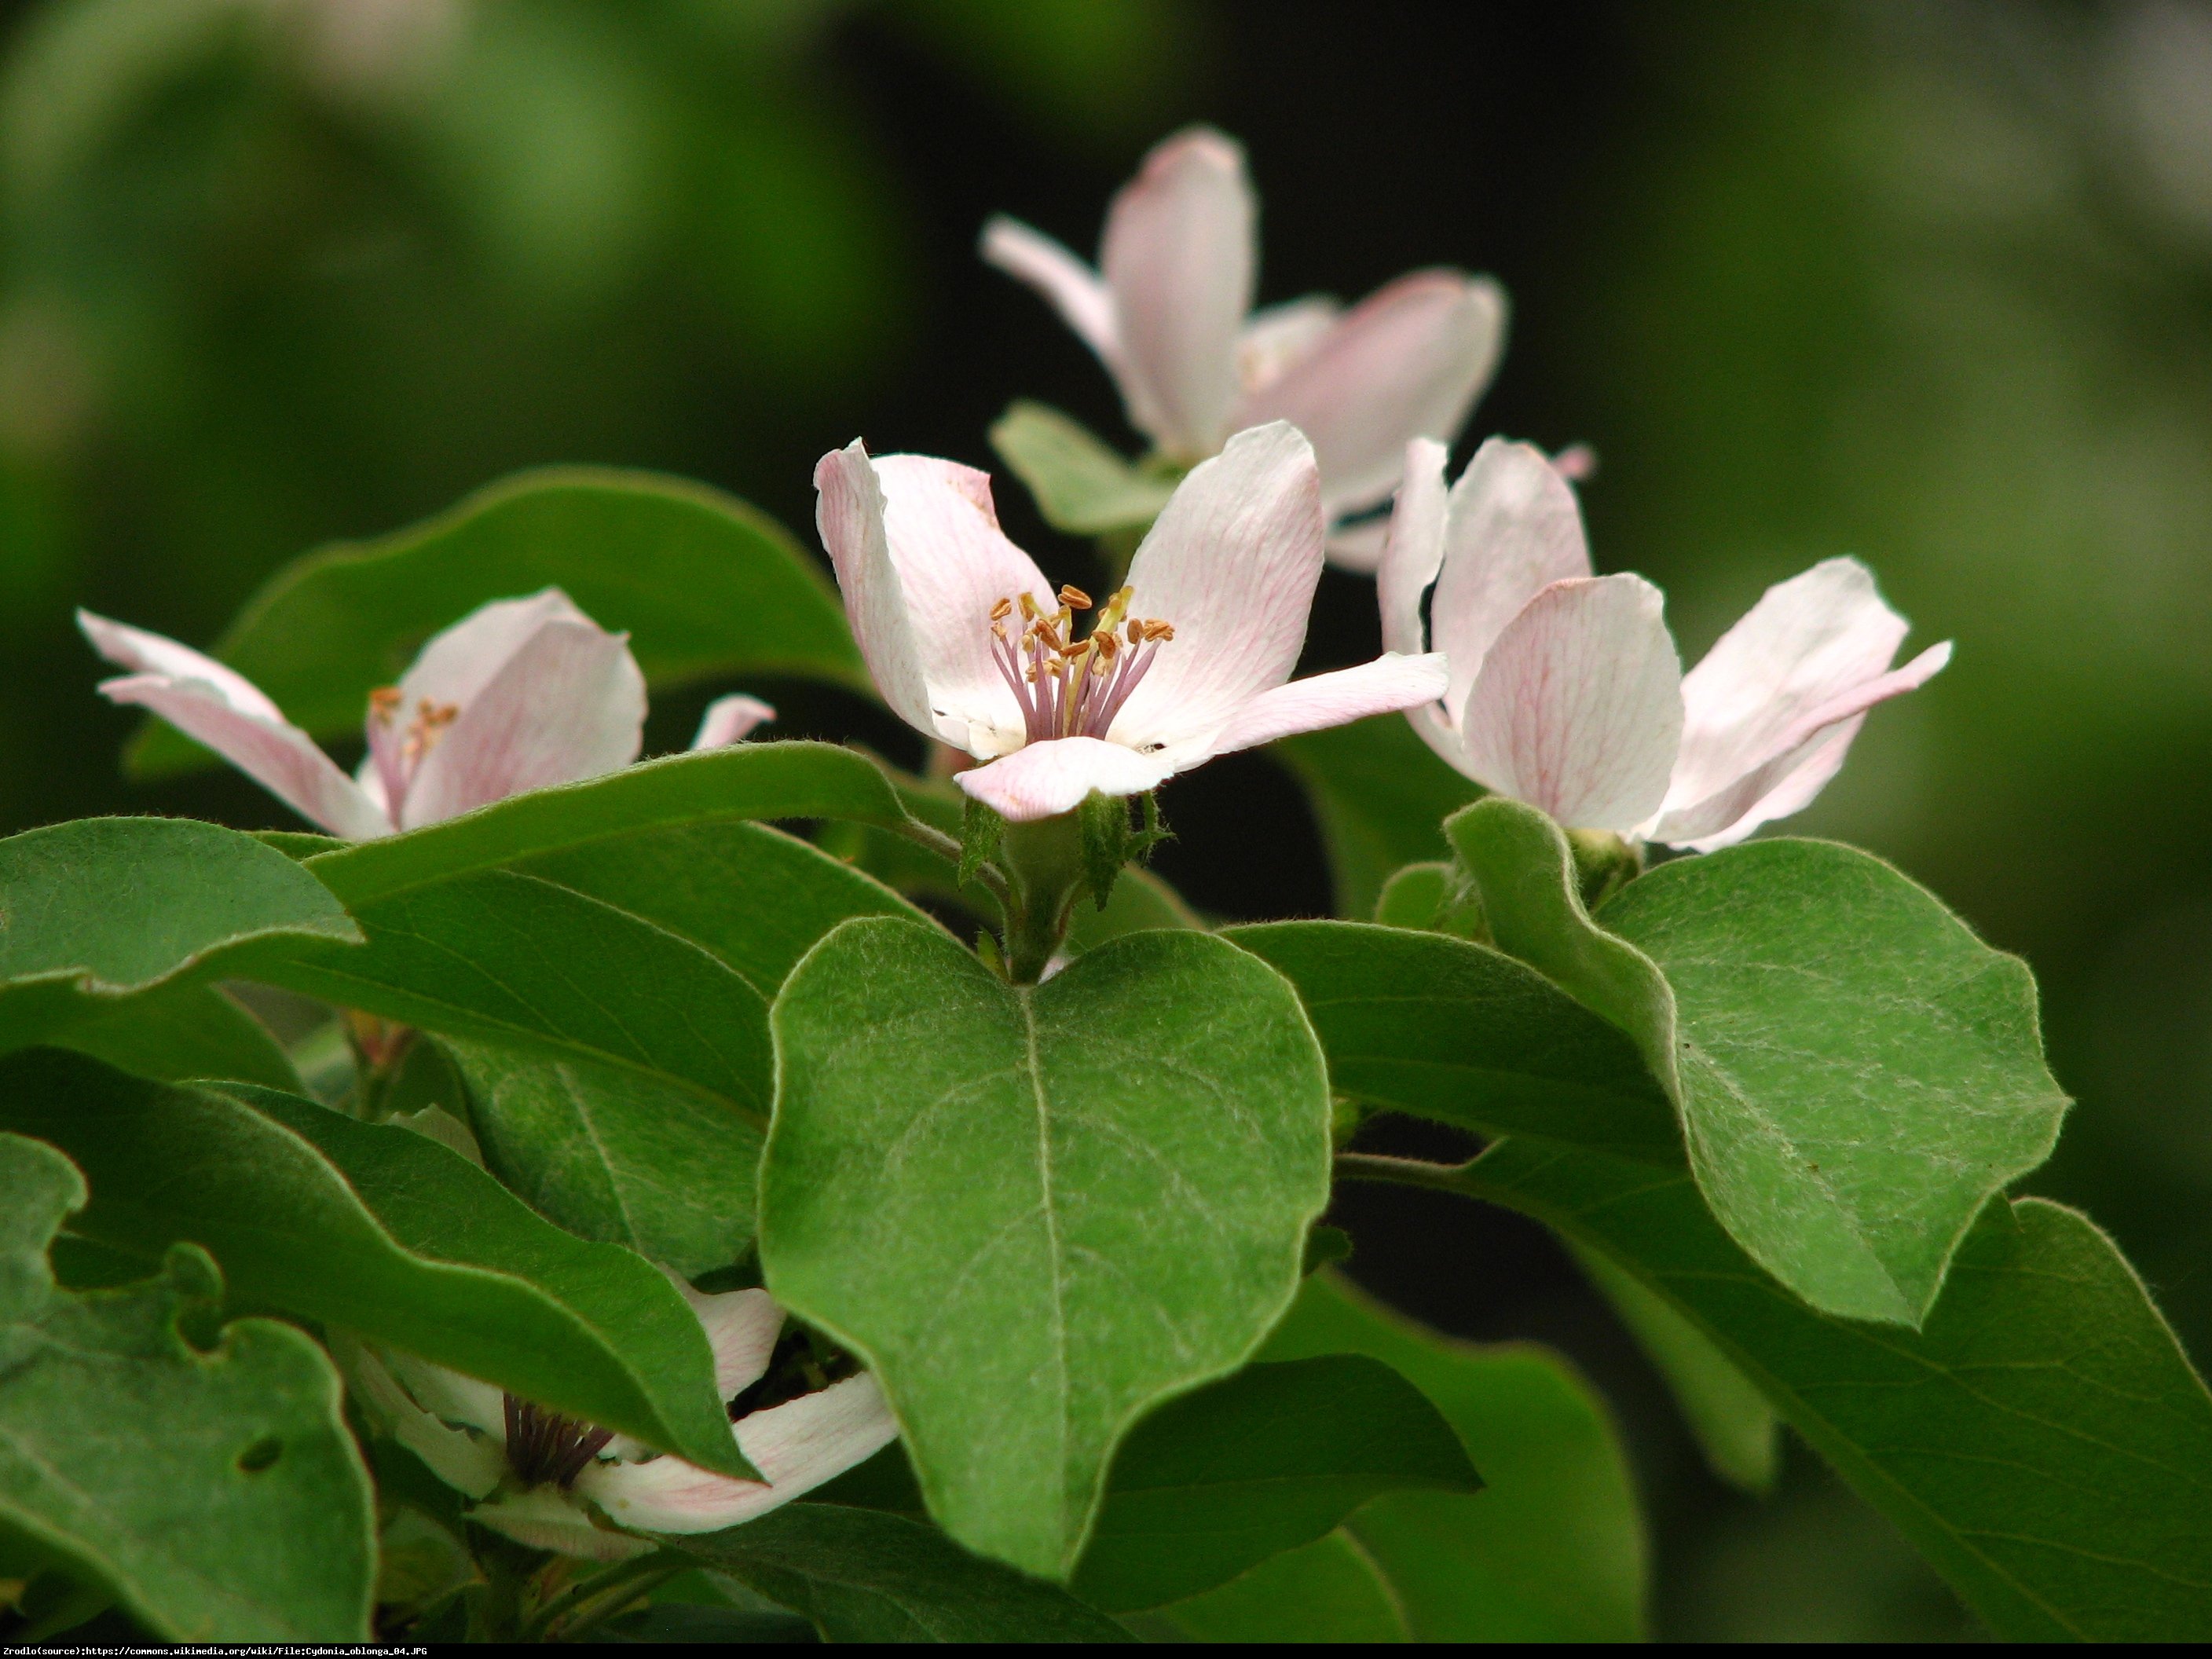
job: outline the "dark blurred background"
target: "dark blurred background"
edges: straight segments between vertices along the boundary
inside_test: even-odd
[[[45,0],[6,9],[0,59],[0,800],[9,828],[112,810],[192,811],[257,827],[282,811],[233,778],[127,785],[114,762],[129,723],[90,695],[98,671],[67,623],[79,601],[205,644],[268,570],[315,543],[395,529],[514,467],[563,459],[649,465],[714,481],[806,531],[813,459],[853,437],[989,464],[984,428],[1012,395],[1038,396],[1127,441],[1104,375],[1037,301],[973,258],[977,226],[1001,208],[1089,250],[1107,197],[1155,137],[1202,118],[1246,140],[1264,202],[1262,299],[1362,292],[1412,265],[1447,262],[1498,274],[1516,307],[1509,355],[1472,431],[1595,446],[1602,468],[1584,495],[1600,565],[1653,574],[1692,659],[1770,582],[1837,551],[1866,557],[1924,641],[1958,639],[1955,666],[1872,721],[1842,779],[1796,825],[1889,854],[2039,973],[2056,1068],[2081,1103],[2040,1188],[2085,1205],[2119,1237],[2201,1360],[2212,1349],[2212,7],[2175,0],[1684,0],[1508,5],[1063,0]],[[1422,1315],[1469,1334],[1541,1334],[1571,1350],[1616,1399],[1654,1516],[1657,1629],[1674,1637],[1945,1637],[1970,1627],[1898,1542],[1802,1454],[1765,1504],[1706,1479],[1650,1378],[1555,1250],[1520,1223],[1393,1200],[1348,1210],[1363,1276]],[[1230,915],[1326,908],[1326,874],[1297,794],[1267,759],[1244,757],[1176,786],[1167,870],[1200,903]],[[1311,649],[1323,666],[1373,647],[1371,589],[1331,577]],[[787,727],[897,741],[854,703],[787,690]],[[1014,484],[1000,490],[1007,526],[1058,574],[1082,575],[1085,550],[1048,537]],[[655,720],[672,746],[696,697]]]

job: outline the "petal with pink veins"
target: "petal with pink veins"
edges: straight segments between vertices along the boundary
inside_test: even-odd
[[[815,469],[817,533],[832,564],[853,633],[878,691],[895,714],[927,737],[940,738],[922,669],[921,648],[888,544],[884,489],[862,441],[856,440],[845,448],[823,455]]]
[[[1167,622],[1175,636],[1161,644],[1146,677],[1120,710],[1108,735],[1134,746],[1161,744],[1179,756],[1201,746],[1250,699],[1287,681],[1303,646],[1311,599],[1322,568],[1324,529],[1312,448],[1295,428],[1279,422],[1234,435],[1218,457],[1199,465],[1178,486],[1135,555],[1129,573],[1131,615]]]
[[[284,723],[284,717],[276,705],[256,686],[224,664],[165,636],[139,629],[80,609],[76,615],[81,629],[103,658],[132,672],[202,682],[210,687],[234,709],[274,722]]]
[[[1450,657],[1453,680],[1445,699],[1447,710],[1457,717],[1493,643],[1540,590],[1554,581],[1590,575],[1591,568],[1577,502],[1572,490],[1540,450],[1532,446],[1494,438],[1485,442],[1450,492],[1446,511],[1443,568],[1431,601],[1430,643]]]
[[[742,694],[732,694],[717,699],[707,708],[690,749],[696,751],[729,745],[744,740],[758,726],[776,719],[775,708],[758,698]]]
[[[1176,459],[1192,460],[1212,453],[1228,429],[1228,416],[1237,395],[1237,340],[1253,297],[1256,210],[1239,145],[1216,131],[1200,127],[1169,138],[1149,153],[1137,177],[1119,191],[1109,210],[1099,266],[1113,300],[1121,387],[1132,423]]]
[[[1335,300],[1316,295],[1253,312],[1240,329],[1236,344],[1239,383],[1248,395],[1273,384],[1310,356],[1329,334],[1342,310]]]
[[[1428,629],[1423,617],[1423,603],[1443,563],[1448,495],[1445,483],[1446,445],[1431,439],[1416,438],[1406,446],[1401,485],[1376,572],[1383,648],[1407,655],[1426,650]]]
[[[421,702],[465,708],[546,623],[557,621],[598,627],[559,587],[547,587],[532,596],[489,602],[428,640],[398,683],[404,710],[399,721],[403,726]]]
[[[1070,811],[1094,792],[1111,796],[1137,795],[1158,787],[1176,768],[1158,757],[1145,755],[1120,744],[1085,737],[1072,737],[1035,743],[984,765],[958,773],[954,780],[967,794],[994,808],[1010,821],[1026,822]]]
[[[748,1289],[723,1293],[701,1293],[672,1273],[671,1280],[700,1322],[714,1358],[718,1391],[726,1401],[734,1398],[765,1374],[784,1323],[784,1315],[765,1290]]]
[[[575,1489],[620,1524],[653,1533],[692,1534],[715,1531],[752,1520],[802,1495],[866,1460],[896,1437],[897,1426],[872,1375],[864,1373],[739,1420],[733,1429],[740,1451],[768,1480],[767,1484],[716,1475],[671,1455],[641,1463],[596,1463],[579,1476]]]
[[[1628,832],[1647,820],[1664,797],[1682,728],[1681,676],[1659,590],[1639,577],[1624,574],[1557,581],[1540,592],[1497,638],[1469,695],[1460,727],[1468,774],[1493,790],[1535,805],[1566,827]]]
[[[437,822],[523,792],[596,776],[627,765],[640,751],[647,699],[644,681],[623,635],[610,635],[589,622],[544,622],[465,706],[416,768],[402,806],[403,828]]]
[[[1006,216],[999,215],[986,222],[980,248],[984,259],[1042,294],[1072,329],[1110,369],[1118,373],[1119,347],[1115,331],[1113,301],[1104,283],[1094,270],[1059,242]]]
[[[1413,437],[1455,438],[1496,367],[1502,344],[1506,307],[1496,283],[1445,270],[1401,276],[1346,313],[1301,361],[1242,400],[1231,422],[1238,428],[1283,418],[1299,427],[1313,443],[1321,470],[1325,508],[1333,519],[1385,500],[1398,481],[1407,444]]]
[[[1440,653],[1411,656],[1388,653],[1366,664],[1297,680],[1260,694],[1244,706],[1213,742],[1212,753],[1222,754],[1256,746],[1285,736],[1341,725],[1373,715],[1401,712],[1437,701],[1448,683],[1447,660]]]

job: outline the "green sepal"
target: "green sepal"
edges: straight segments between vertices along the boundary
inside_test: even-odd
[[[975,880],[983,866],[995,858],[1000,851],[1005,830],[1005,819],[994,807],[973,795],[964,796],[961,823],[961,850],[957,878],[958,886],[964,888]]]
[[[1132,837],[1127,799],[1093,792],[1078,809],[1085,882],[1098,910],[1105,909],[1120,873],[1129,855]]]

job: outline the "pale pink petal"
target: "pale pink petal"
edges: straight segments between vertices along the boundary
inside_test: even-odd
[[[1650,831],[1651,838],[1706,851],[1741,840],[1760,823],[1802,809],[1838,770],[1867,710],[1885,701],[1917,688],[1948,663],[1952,647],[1948,641],[1929,648],[1900,668],[1848,687],[1823,705],[1801,712],[1797,723],[1780,735],[1777,751],[1761,764],[1702,799],[1665,809]]]
[[[647,705],[645,682],[623,635],[610,635],[589,622],[544,622],[463,708],[416,769],[402,805],[402,827],[412,828],[445,819],[523,792],[600,775],[628,764],[639,752]]]
[[[661,1457],[645,1463],[596,1463],[580,1476],[575,1487],[620,1524],[653,1533],[690,1534],[716,1531],[757,1518],[862,1462],[896,1437],[896,1425],[872,1375],[864,1373],[739,1420],[733,1430],[740,1451],[768,1480],[766,1484],[716,1475],[675,1457]]]
[[[398,683],[408,719],[421,702],[465,708],[547,623],[557,621],[597,627],[558,587],[548,587],[532,596],[487,603],[428,640]]]
[[[1398,481],[1407,441],[1416,437],[1455,439],[1495,368],[1503,340],[1505,309],[1503,294],[1493,282],[1442,270],[1415,273],[1392,283],[1343,315],[1303,360],[1240,403],[1231,422],[1239,428],[1283,418],[1299,427],[1313,443],[1321,469],[1324,506],[1332,519],[1385,500]]]
[[[747,1289],[725,1293],[701,1293],[673,1273],[667,1275],[700,1322],[714,1356],[718,1390],[726,1401],[734,1398],[765,1374],[785,1321],[783,1312],[763,1289]]]
[[[1679,661],[1663,620],[1663,598],[1655,586],[1634,575],[1559,580],[1540,592],[1497,638],[1469,696],[1460,727],[1467,770],[1478,782],[1539,807],[1566,827],[1628,832],[1647,820],[1663,797],[1680,737],[1683,719]]]
[[[1887,672],[1910,626],[1881,599],[1871,573],[1856,560],[1834,557],[1769,589],[1684,678],[1685,738],[1665,807],[1669,814],[1689,811],[1806,741],[1806,717]],[[1698,834],[1715,833],[1722,825],[1708,823]]]
[[[548,1486],[527,1492],[505,1494],[467,1511],[467,1518],[533,1548],[599,1561],[621,1561],[647,1554],[656,1547],[651,1541],[598,1526],[574,1500]]]
[[[1129,572],[1131,615],[1166,622],[1176,630],[1115,720],[1109,735],[1135,748],[1181,750],[1210,738],[1251,698],[1288,680],[1302,647],[1312,597],[1322,568],[1324,529],[1312,448],[1295,428],[1279,423],[1236,434],[1219,456],[1198,466],[1178,486],[1135,555]]]
[[[1450,657],[1453,680],[1445,699],[1448,711],[1456,718],[1493,642],[1539,591],[1553,581],[1589,575],[1591,569],[1577,502],[1573,492],[1538,448],[1494,437],[1486,441],[1451,491],[1446,512],[1443,564],[1432,601],[1430,643]]]
[[[1310,296],[1254,312],[1237,333],[1237,351],[1239,384],[1247,394],[1270,385],[1305,358],[1328,336],[1342,309],[1335,300],[1322,296]]]
[[[1352,574],[1373,575],[1387,544],[1389,526],[1387,516],[1370,516],[1348,523],[1332,524],[1326,540],[1327,560],[1332,566]]]
[[[1382,643],[1386,650],[1409,655],[1426,650],[1428,629],[1422,612],[1426,592],[1437,578],[1443,562],[1447,497],[1445,483],[1446,446],[1436,440],[1418,438],[1407,444],[1402,469],[1403,474],[1376,573]]]
[[[504,1448],[506,1431],[505,1393],[494,1385],[447,1369],[403,1351],[385,1350],[382,1355],[392,1374],[424,1410],[443,1422],[466,1425],[484,1436],[491,1444]]]
[[[507,1471],[501,1441],[457,1426],[427,1410],[399,1382],[376,1352],[341,1330],[328,1332],[327,1343],[362,1408],[424,1462],[443,1481],[472,1498],[482,1498],[498,1485]]]
[[[1156,787],[1177,769],[1163,757],[1143,754],[1119,744],[1086,737],[1072,737],[1035,743],[984,765],[956,774],[955,780],[964,792],[1014,822],[1031,821],[1071,811],[1095,791],[1110,796],[1137,795]]]
[[[1293,681],[1260,694],[1243,708],[1214,740],[1212,753],[1223,754],[1262,744],[1288,735],[1341,725],[1376,714],[1401,712],[1437,702],[1449,679],[1445,658],[1436,653],[1409,656],[1387,653],[1366,664]]]
[[[848,447],[823,455],[815,471],[817,532],[833,566],[853,633],[878,690],[894,713],[927,737],[940,738],[921,665],[921,648],[890,551],[883,489],[863,444],[857,438]]]
[[[98,689],[114,703],[144,707],[228,760],[302,816],[330,833],[349,840],[364,840],[391,833],[392,825],[373,800],[301,732],[281,720],[240,710],[220,688],[204,680],[142,674],[104,681]]]
[[[1103,281],[1095,271],[1059,242],[1005,215],[992,217],[984,227],[980,247],[983,258],[1042,294],[1070,326],[1112,371],[1119,361],[1112,300]]]
[[[773,706],[756,697],[734,693],[715,700],[706,710],[690,748],[694,751],[720,747],[740,742],[759,726],[775,720],[777,713]]]
[[[1195,128],[1164,142],[1148,155],[1137,177],[1118,193],[1109,213],[1099,266],[1113,298],[1122,389],[1132,423],[1176,459],[1192,461],[1212,453],[1229,429],[1228,414],[1237,396],[1237,335],[1250,306],[1255,275],[1255,204],[1239,146],[1216,131]]]
[[[165,636],[133,628],[81,609],[76,614],[81,630],[103,658],[133,672],[202,682],[214,690],[232,708],[279,724],[285,722],[281,709],[256,686],[227,665]]]
[[[1027,729],[1018,705],[993,653],[991,612],[999,602],[1027,594],[1048,611],[1058,604],[1034,562],[1003,534],[994,514],[988,474],[951,462],[914,454],[880,457],[873,464],[884,498],[889,554],[906,605],[938,733],[945,740],[987,760],[1020,744]],[[1017,637],[1022,626],[1018,611],[1006,626]]]

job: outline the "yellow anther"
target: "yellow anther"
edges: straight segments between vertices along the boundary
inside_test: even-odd
[[[1062,605],[1076,611],[1086,611],[1091,608],[1092,601],[1087,593],[1071,585],[1063,585],[1059,591],[1058,597]]]
[[[404,700],[404,695],[398,686],[387,686],[372,690],[368,696],[369,709],[372,715],[381,723],[389,723],[398,713]]]
[[[1025,619],[1033,621],[1041,616],[1042,611],[1030,593],[1025,591],[1018,596],[1019,608]]]
[[[1001,622],[1011,615],[1014,608],[1012,599],[1001,596],[991,609],[988,618],[994,623]]]

